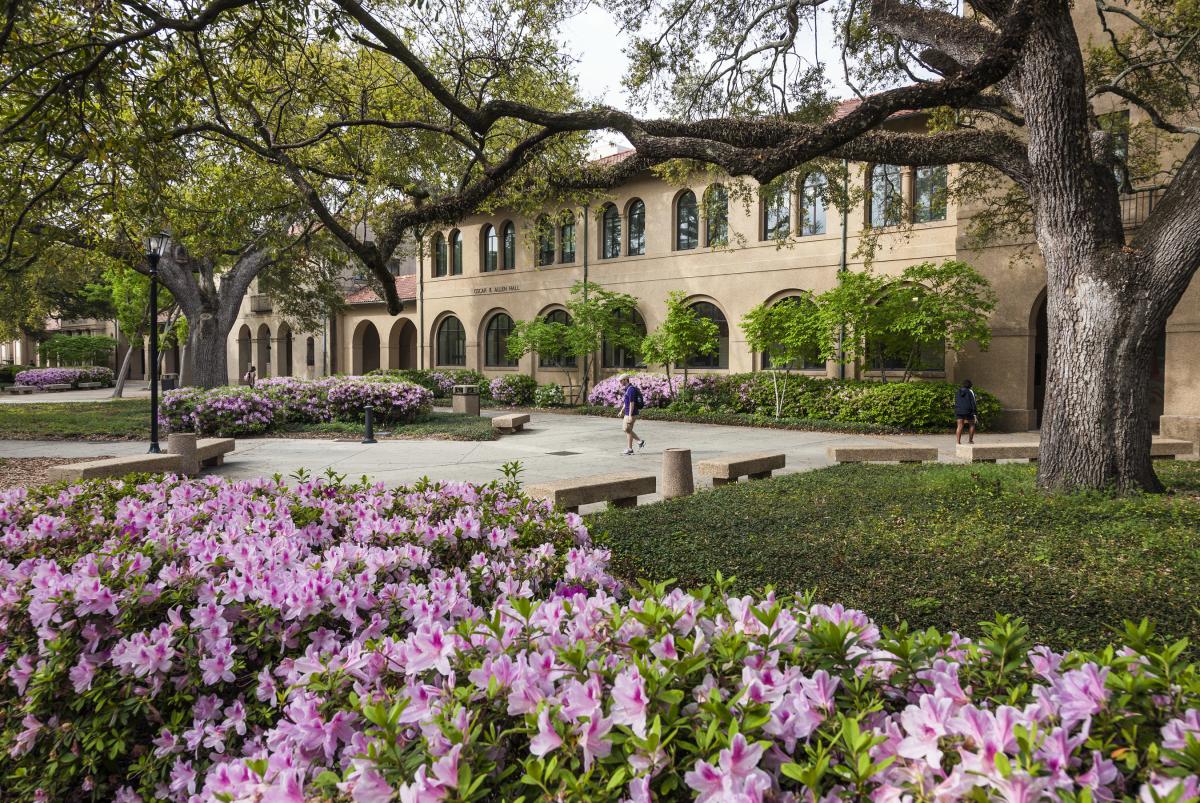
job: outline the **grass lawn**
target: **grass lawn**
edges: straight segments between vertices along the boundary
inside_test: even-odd
[[[113,440],[144,440],[149,438],[149,399],[121,399],[105,402],[77,402],[22,404],[0,404],[0,438],[32,440],[44,439]],[[381,425],[377,429],[377,437],[406,439],[491,440],[496,438],[488,418],[451,413],[435,412],[426,421],[400,426]],[[315,438],[362,437],[362,422],[333,422],[325,424],[297,425],[282,431],[267,433],[261,437],[310,437]]]
[[[149,439],[149,399],[117,399],[112,401],[17,404],[0,404],[0,438],[34,439],[126,440]]]
[[[773,584],[782,591],[814,590],[818,599],[863,609],[881,624],[952,629],[974,637],[978,622],[1002,612],[1023,616],[1038,639],[1055,647],[1104,645],[1123,619],[1152,618],[1163,635],[1200,637],[1200,463],[1163,461],[1155,464],[1172,493],[1118,498],[1097,494],[1045,496],[1034,489],[1032,465],[841,466],[707,491],[688,498],[626,510],[609,510],[589,517],[589,528],[612,548],[615,571],[624,578],[676,579],[691,586],[706,583],[719,571],[746,590]]]

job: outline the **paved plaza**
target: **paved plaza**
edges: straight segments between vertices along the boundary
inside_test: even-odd
[[[759,451],[785,451],[788,473],[827,466],[827,446],[911,444],[936,445],[943,461],[955,461],[953,435],[863,435],[652,421],[639,422],[638,433],[647,440],[646,448],[630,458],[621,454],[625,441],[617,418],[534,412],[524,432],[485,442],[430,440],[384,440],[367,446],[352,438],[308,439],[265,438],[239,439],[236,450],[215,473],[232,478],[290,475],[302,468],[317,475],[328,469],[356,478],[363,474],[391,485],[406,484],[424,476],[435,479],[485,482],[499,477],[503,463],[520,460],[526,483],[619,471],[660,472],[663,448],[674,447],[691,448],[694,462],[723,454]],[[145,442],[24,441],[0,440],[0,457],[71,457],[118,456],[145,453]],[[1030,433],[980,435],[979,441],[1028,440]],[[709,483],[697,477],[697,488]]]

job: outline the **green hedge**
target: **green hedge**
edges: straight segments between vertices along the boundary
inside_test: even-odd
[[[902,434],[910,430],[899,427],[847,421],[834,421],[818,419],[786,418],[777,419],[772,416],[704,409],[701,405],[681,403],[665,408],[644,408],[640,414],[641,418],[649,420],[736,426],[751,426],[775,429],[806,431],[821,431],[863,434]],[[613,408],[594,405],[587,405],[567,409],[562,412],[577,412],[581,414],[611,417],[616,415]]]

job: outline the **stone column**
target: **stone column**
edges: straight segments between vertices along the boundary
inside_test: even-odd
[[[694,494],[691,454],[690,449],[676,448],[666,448],[663,453],[662,488],[661,496],[665,499],[669,499]]]
[[[197,452],[197,436],[193,433],[170,433],[168,437],[168,453],[179,455],[179,469],[180,473],[190,476],[199,474],[200,468]]]

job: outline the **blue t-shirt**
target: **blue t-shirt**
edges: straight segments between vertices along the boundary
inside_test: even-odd
[[[637,393],[637,389],[631,383],[624,391],[622,406],[622,411],[623,415],[636,415],[635,401]]]

